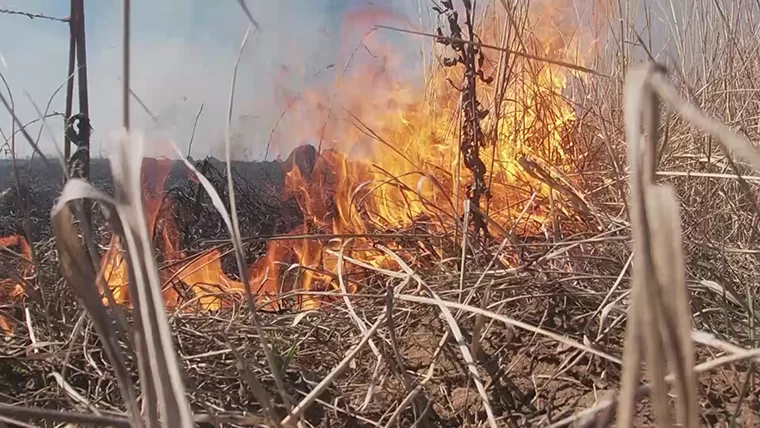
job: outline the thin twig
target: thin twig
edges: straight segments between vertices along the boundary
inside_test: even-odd
[[[192,150],[192,146],[198,123],[204,107],[204,103],[201,103],[200,107],[197,114],[196,115],[193,126],[191,135],[188,146],[187,157],[189,158],[191,154]]]
[[[0,415],[24,419],[44,419],[54,421],[84,424],[93,424],[103,426],[123,427],[130,428],[129,420],[123,416],[116,416],[87,414],[28,407],[14,405],[0,404]]]
[[[530,54],[523,52],[483,43],[456,38],[446,37],[424,32],[413,30],[397,28],[383,25],[377,25],[376,28],[384,29],[433,38],[450,42],[467,44],[483,48],[501,51],[509,54],[558,66],[602,77],[612,78],[613,77],[592,69],[575,64]]]

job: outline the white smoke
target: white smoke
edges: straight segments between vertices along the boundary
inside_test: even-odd
[[[223,133],[233,67],[248,22],[236,1],[210,2],[203,0],[157,0],[153,1],[133,1],[131,88],[158,119],[157,123],[134,101],[131,105],[132,126],[152,137],[172,137],[183,150],[187,150],[197,111],[204,104],[191,151],[194,156],[223,155]],[[276,96],[285,86],[290,93],[297,93],[318,79],[329,79],[336,70],[341,48],[341,15],[344,11],[362,7],[387,8],[401,14],[412,14],[411,22],[419,22],[417,0],[333,0],[327,1],[292,0],[284,1],[248,2],[262,30],[252,35],[240,65],[233,118],[233,148],[235,158],[261,158],[271,130],[281,113]],[[17,106],[17,114],[24,123],[38,117],[23,91],[43,110],[52,92],[65,80],[68,57],[68,27],[64,23],[0,14],[0,55],[4,60],[0,70],[9,81]],[[94,156],[110,154],[112,141],[108,136],[121,125],[121,1],[85,1],[90,111],[93,128],[91,150]],[[4,0],[1,7],[62,17],[68,16],[67,2],[52,0]],[[60,91],[51,106],[51,111],[64,112],[65,91]],[[55,153],[54,143],[43,132],[40,146],[45,153]],[[10,131],[10,118],[5,111],[0,111],[0,127],[7,136]],[[17,145],[20,156],[31,155],[31,149],[20,140]],[[49,121],[56,134],[61,134],[61,117]],[[420,9],[426,13],[429,6],[420,0]],[[38,128],[30,127],[31,134],[36,137]]]

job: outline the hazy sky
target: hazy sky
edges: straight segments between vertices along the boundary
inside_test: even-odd
[[[201,104],[205,104],[193,145],[193,155],[223,154],[221,143],[233,65],[248,23],[236,0],[137,0],[132,2],[132,89],[161,120],[156,126],[135,102],[132,107],[133,125],[149,135],[169,135],[182,147],[187,147],[194,119]],[[337,67],[327,67],[338,62],[343,41],[341,21],[344,13],[359,10],[382,10],[405,16],[413,12],[416,23],[418,0],[323,0],[249,1],[250,8],[261,26],[261,31],[251,38],[241,63],[236,94],[236,131],[242,135],[246,147],[237,147],[237,156],[261,157],[267,136],[281,109],[276,103],[275,94],[285,86],[295,93],[315,79],[327,79]],[[68,27],[65,23],[0,14],[0,70],[9,81],[22,123],[38,117],[24,91],[43,109],[52,93],[65,79],[67,71]],[[91,148],[93,155],[108,155],[112,132],[119,128],[121,119],[120,83],[121,71],[121,0],[85,0],[90,110],[94,130]],[[0,8],[64,17],[69,14],[69,0],[0,0]],[[63,89],[53,101],[52,110],[63,112],[65,93]],[[10,118],[3,109],[0,113],[0,126],[7,135],[10,131]],[[53,143],[43,135],[42,146],[46,153],[54,153]],[[26,143],[18,144],[20,155],[31,154]],[[55,118],[50,121],[60,130],[61,118]],[[31,127],[32,134],[37,135],[38,127]]]
[[[159,119],[156,125],[136,103],[132,103],[132,125],[151,138],[166,136],[173,138],[181,148],[187,148],[195,117],[202,102],[204,107],[193,144],[192,156],[223,155],[223,131],[233,65],[248,23],[236,0],[132,0],[132,88]],[[432,0],[247,0],[262,29],[251,37],[240,66],[236,96],[234,157],[256,159],[263,157],[271,130],[282,113],[287,99],[320,82],[327,85],[333,82],[364,35],[378,22],[402,27],[408,24],[429,29]],[[67,73],[68,25],[61,23],[0,13],[0,69],[11,87],[22,123],[38,117],[24,91],[43,109],[51,95],[64,81]],[[109,156],[113,132],[119,129],[121,122],[121,0],[85,0],[90,110],[94,132],[91,145],[93,155]],[[69,14],[69,0],[0,0],[0,8],[64,17]],[[561,4],[569,20],[596,12],[595,0],[532,0],[531,9],[541,11]],[[670,8],[691,0],[653,0],[649,5],[654,11],[653,25],[665,31],[673,25],[665,23],[676,10]],[[419,49],[426,42],[418,37],[385,32],[382,37],[398,37],[392,48],[407,58],[419,58]],[[286,157],[290,149],[303,142],[285,138],[269,153]],[[65,94],[62,89],[53,101],[51,110],[63,113]],[[10,117],[0,108],[0,127],[6,135],[10,132]],[[41,145],[45,153],[55,153],[54,143],[43,134]],[[655,30],[655,51],[666,45],[665,38]],[[26,143],[18,143],[18,153],[23,156],[32,153]],[[62,118],[53,118],[50,122],[60,134]],[[34,125],[28,129],[35,137],[40,127]],[[299,124],[290,122],[278,125],[294,127]],[[375,54],[361,51],[366,59]],[[637,28],[645,22],[639,18]]]

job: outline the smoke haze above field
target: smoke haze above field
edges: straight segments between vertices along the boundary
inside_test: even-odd
[[[132,88],[159,119],[156,125],[137,103],[132,103],[133,126],[151,136],[170,136],[185,150],[199,106],[205,104],[193,144],[193,155],[222,155],[223,127],[233,65],[248,23],[236,1],[210,2],[203,0],[158,0],[154,1],[133,1],[132,34]],[[333,0],[321,1],[300,0],[296,1],[248,2],[261,28],[260,32],[252,34],[240,65],[233,132],[236,157],[256,158],[263,155],[263,146],[275,119],[277,83],[294,93],[318,79],[328,79],[335,70],[341,47],[341,18],[344,13],[368,7],[404,15],[416,8],[417,0]],[[65,79],[67,67],[68,29],[67,24],[0,13],[0,70],[9,81],[22,123],[38,117],[24,92],[43,110],[50,96]],[[111,132],[119,128],[121,119],[120,82],[121,72],[121,0],[85,0],[91,120],[94,128],[91,150],[95,156],[110,154]],[[2,0],[0,8],[64,17],[68,15],[68,2],[60,0]],[[63,89],[54,100],[50,111],[64,112],[65,95]],[[7,136],[10,132],[10,117],[3,110],[0,114],[0,126]],[[41,145],[44,152],[55,153],[53,142],[43,135]],[[27,144],[17,142],[18,152],[23,156],[32,153]],[[49,120],[59,131],[62,118]],[[30,127],[31,134],[37,136],[38,127]]]
[[[132,34],[132,88],[158,118],[155,124],[137,103],[131,102],[133,127],[144,132],[150,138],[171,137],[186,151],[198,109],[204,103],[191,154],[196,157],[208,155],[223,156],[223,131],[233,65],[248,23],[236,1],[174,0],[133,1]],[[287,101],[317,82],[332,82],[374,19],[397,26],[429,26],[432,18],[431,2],[424,0],[292,0],[248,2],[262,30],[252,35],[239,70],[233,128],[233,151],[236,158],[259,159],[263,157],[273,126],[278,122]],[[50,96],[63,81],[67,71],[68,27],[64,23],[0,14],[0,68],[12,89],[22,123],[38,117],[24,91],[43,110]],[[119,129],[121,118],[121,0],[85,0],[91,120],[94,128],[91,150],[94,156],[107,156],[111,153],[112,132]],[[68,15],[68,0],[0,0],[0,8],[64,17]],[[404,41],[394,46],[406,57],[416,59],[424,42],[419,37],[394,35]],[[271,148],[269,156],[285,156],[300,141],[280,141]],[[589,13],[591,0],[579,0],[572,4],[579,15]],[[62,89],[53,101],[51,111],[63,112],[65,95]],[[40,145],[45,153],[55,153],[54,142],[43,134]],[[0,127],[6,135],[10,132],[10,117],[0,110]],[[17,141],[20,156],[28,156],[32,151],[24,141]],[[60,133],[62,118],[49,119],[56,133]],[[347,13],[353,26],[349,33],[346,27]],[[33,136],[37,136],[38,126],[28,128]]]

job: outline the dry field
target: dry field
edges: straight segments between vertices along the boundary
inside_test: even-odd
[[[332,101],[313,94],[294,104],[305,142],[286,159],[262,162],[232,161],[229,150],[238,63],[230,64],[231,82],[213,82],[230,93],[226,160],[186,158],[173,141],[146,141],[127,124],[111,160],[92,159],[89,181],[70,177],[56,155],[3,161],[0,172],[0,426],[415,426],[760,426],[755,305],[760,268],[758,184],[760,180],[760,92],[753,86],[760,76],[760,5],[740,2],[682,3],[665,12],[646,5],[594,2],[595,32],[562,18],[563,9],[536,11],[527,2],[494,0],[431,3],[440,25],[427,30],[376,26],[373,32],[390,32],[428,48],[421,85],[401,86],[391,66],[399,64],[392,46],[360,47],[339,70]],[[8,149],[37,142],[29,132],[17,132],[17,125],[35,118],[20,118],[11,125],[0,124]],[[238,54],[260,29],[254,6],[240,8],[252,23]],[[52,138],[62,134],[59,118],[41,121]],[[159,144],[171,157],[153,158],[145,150]],[[11,86],[0,91],[12,117]],[[125,77],[124,107],[135,101]],[[670,27],[656,18],[663,13],[678,23]]]

